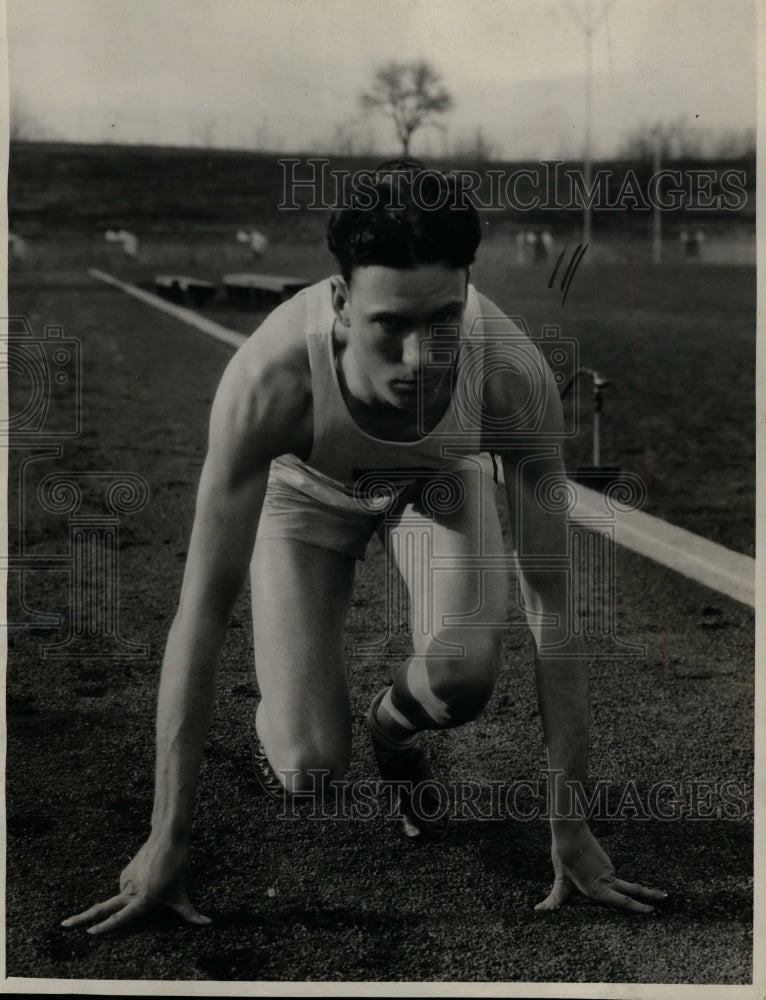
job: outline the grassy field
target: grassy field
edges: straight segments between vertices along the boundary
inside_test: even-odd
[[[319,157],[310,153],[286,157],[304,161],[293,168],[279,163],[285,154],[219,150],[55,144],[13,143],[10,153],[9,198],[11,225],[24,236],[37,236],[53,230],[68,236],[102,231],[118,225],[145,234],[173,237],[191,232],[229,232],[233,226],[258,225],[276,241],[310,242],[322,236],[324,211],[282,211],[285,176],[305,181],[319,171],[327,181],[322,199],[333,202],[337,188],[332,173],[367,171],[376,164],[366,157]],[[709,232],[741,233],[754,240],[755,166],[754,157],[709,162],[677,161],[666,165],[684,171],[693,169],[740,170],[745,176],[746,202],[740,209],[719,214],[682,208],[666,213],[665,225],[675,237],[682,227],[701,227]],[[483,172],[490,169],[504,171],[506,176],[522,169],[532,170],[537,184],[524,184],[522,198],[547,204],[546,171],[536,162],[482,163],[466,159],[430,164],[443,169],[479,171],[483,178],[476,194],[484,205],[493,200],[495,188]],[[493,225],[545,225],[558,234],[576,232],[581,222],[578,210],[548,207],[521,211],[507,207],[487,214]],[[649,161],[609,161],[594,164],[594,170],[604,169],[617,181],[631,170],[643,185],[652,172]],[[622,232],[623,216],[621,210],[599,210],[594,213],[595,233]],[[632,222],[646,234],[651,228],[649,213],[640,210],[628,214]],[[307,206],[315,202],[313,190],[295,188],[295,203]],[[569,202],[569,183],[563,181],[557,203]],[[561,165],[561,176],[582,166],[576,161]],[[308,160],[327,160],[326,166],[309,167]]]
[[[12,573],[11,613],[63,612],[60,628],[12,628],[8,696],[8,787],[7,973],[21,977],[269,982],[385,982],[592,983],[745,983],[752,977],[752,611],[621,550],[617,554],[617,635],[644,648],[636,659],[594,658],[591,782],[605,781],[613,808],[632,781],[643,801],[658,782],[676,782],[686,803],[696,787],[715,789],[708,818],[598,820],[594,828],[621,875],[663,888],[671,895],[657,920],[637,922],[578,901],[545,919],[532,909],[550,883],[545,822],[459,817],[445,845],[419,853],[400,847],[380,815],[366,821],[279,820],[276,808],[257,796],[248,763],[256,698],[247,591],[237,604],[222,657],[217,706],[203,767],[193,846],[191,888],[193,899],[216,923],[195,933],[161,913],[135,933],[99,940],[58,927],[61,918],[111,894],[118,873],[145,836],[151,811],[154,707],[159,663],[179,592],[212,395],[230,350],[75,271],[13,286],[12,302],[38,329],[50,322],[78,332],[83,352],[83,434],[66,444],[63,457],[40,454],[19,479],[25,452],[13,453],[11,484],[12,539],[22,523],[25,552],[39,557],[67,550],[67,518],[41,509],[36,488],[51,471],[138,472],[150,486],[149,503],[120,521],[119,634],[148,646],[148,657],[53,657],[42,648],[66,637],[71,604],[65,569],[27,572],[23,593]],[[491,782],[539,781],[545,764],[527,634],[511,606],[500,681],[488,709],[475,724],[428,739],[439,777],[478,785],[486,807]],[[382,553],[374,545],[359,572],[345,640],[353,718],[352,781],[373,779],[375,770],[363,723],[366,705],[410,646],[404,620],[397,620],[384,652],[370,659],[363,647],[386,636],[381,596],[386,569]],[[744,807],[732,816],[722,812],[719,790],[725,781],[737,783]]]

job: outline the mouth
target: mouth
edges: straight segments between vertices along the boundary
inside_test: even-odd
[[[425,394],[436,391],[440,385],[441,379],[436,377],[427,377],[429,378],[411,380],[407,379],[398,379],[390,382],[395,392],[406,394],[411,394],[420,393]]]

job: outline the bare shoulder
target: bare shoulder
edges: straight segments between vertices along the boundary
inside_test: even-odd
[[[310,388],[310,371],[306,338],[306,309],[304,296],[300,293],[273,310],[236,353],[229,367],[244,383],[257,382],[260,391],[276,395],[278,391],[290,387],[296,389],[303,383]]]
[[[490,299],[479,293],[479,298],[485,343],[483,400],[487,426],[493,428],[494,450],[501,451],[504,446],[513,448],[539,433],[559,433],[561,426],[561,405],[553,374],[539,349],[522,328],[510,318]],[[498,440],[498,427],[507,428],[507,441]]]
[[[273,311],[238,350],[229,363],[221,379],[213,405],[210,426],[210,449],[221,448],[225,454],[233,449],[268,460],[289,452],[300,454],[310,449],[312,429],[311,378],[306,341],[306,310],[302,295],[298,295]]]

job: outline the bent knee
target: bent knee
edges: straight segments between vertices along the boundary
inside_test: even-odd
[[[474,718],[483,710],[491,696],[497,680],[499,666],[500,640],[499,635],[484,634],[472,638],[463,644],[465,648],[465,655],[440,657],[432,662],[428,669],[430,686],[435,703],[442,706],[443,718],[439,720],[444,724],[462,723]]]
[[[279,760],[272,764],[283,783],[287,792],[291,794],[301,794],[310,793],[324,796],[330,783],[342,779],[348,768],[350,760],[350,747],[322,747],[302,746],[280,755]]]

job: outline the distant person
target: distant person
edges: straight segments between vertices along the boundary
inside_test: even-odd
[[[680,234],[680,239],[685,251],[686,256],[695,258],[699,257],[704,235],[701,231],[697,231],[690,234],[686,230],[682,230]]]
[[[105,238],[107,242],[118,243],[122,246],[123,252],[128,256],[134,259],[138,257],[139,242],[137,237],[132,233],[120,228],[115,230],[111,229],[107,230],[105,234]]]
[[[544,233],[540,232],[541,233],[535,233],[535,242],[534,246],[535,250],[535,260],[538,262],[545,262],[548,257],[548,249]]]
[[[248,230],[240,229],[237,234],[237,240],[248,245],[254,258],[259,259],[265,255],[269,246],[268,238],[264,234],[257,230]]]
[[[516,235],[515,240],[517,253],[516,254],[518,266],[523,266],[526,261],[526,235],[523,231],[519,231]]]
[[[9,257],[11,262],[23,262],[27,256],[27,245],[25,240],[16,233],[9,231],[8,235]]]
[[[381,166],[375,175],[373,206],[354,197],[330,215],[327,239],[341,271],[302,292],[275,310],[231,359],[216,393],[179,607],[168,638],[159,688],[155,803],[150,837],[121,874],[119,894],[64,922],[99,933],[121,928],[159,906],[169,906],[192,924],[208,922],[187,899],[185,876],[199,768],[213,708],[217,662],[232,609],[249,569],[253,599],[255,663],[261,697],[253,732],[255,773],[265,792],[279,799],[332,790],[327,781],[342,779],[351,757],[351,708],[343,655],[345,619],[352,593],[355,565],[376,533],[410,589],[414,650],[371,702],[366,721],[382,779],[398,788],[395,830],[408,843],[438,842],[447,832],[446,814],[434,810],[434,781],[420,734],[461,725],[482,713],[495,685],[508,598],[505,575],[491,559],[504,553],[493,482],[478,454],[489,450],[502,462],[529,623],[536,647],[535,672],[552,781],[549,807],[555,884],[538,908],[555,909],[576,889],[599,902],[633,913],[647,913],[663,893],[616,879],[611,863],[588,826],[572,787],[585,782],[588,750],[588,664],[569,624],[568,589],[559,561],[567,554],[567,517],[542,498],[564,485],[566,476],[560,455],[561,407],[553,376],[534,345],[469,280],[481,233],[477,212],[452,198],[434,210],[442,193],[456,194],[453,181],[408,161]],[[438,571],[413,554],[427,551],[439,562]],[[402,207],[388,209],[395,182]]]

